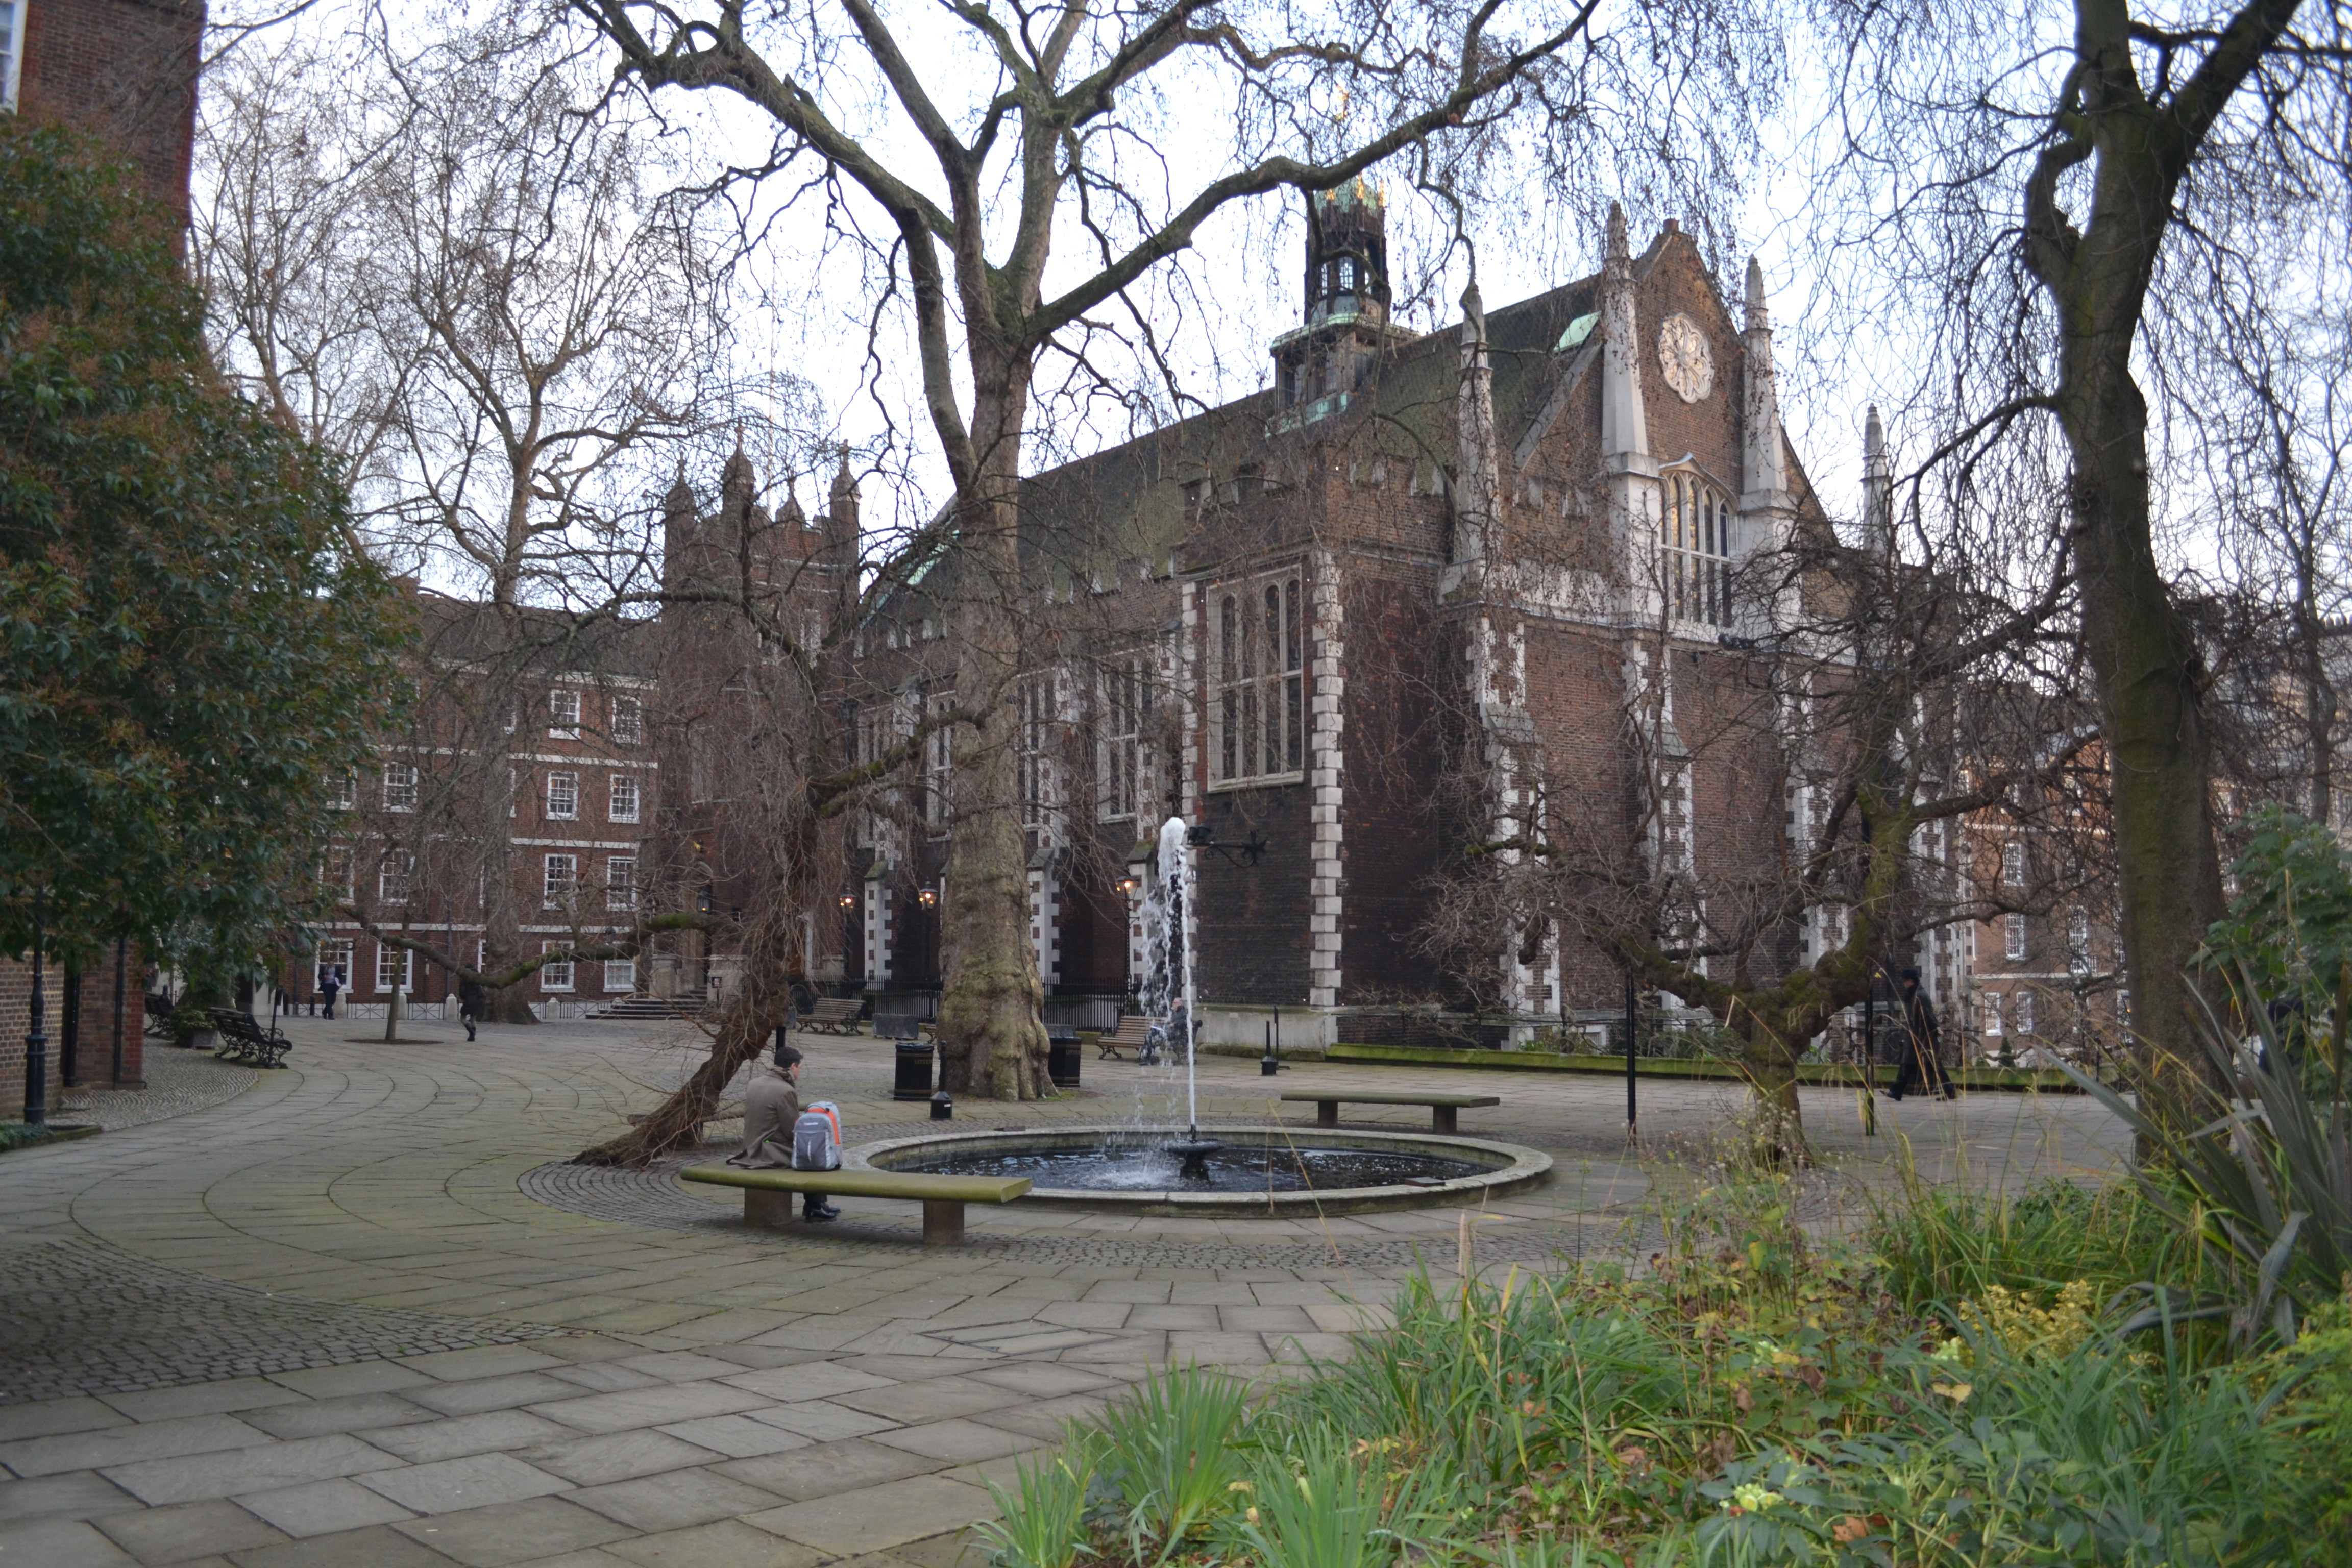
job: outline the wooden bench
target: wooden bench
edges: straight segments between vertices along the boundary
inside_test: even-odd
[[[1461,1094],[1413,1094],[1379,1091],[1297,1090],[1284,1093],[1280,1098],[1286,1101],[1315,1102],[1318,1106],[1318,1126],[1335,1127],[1339,1124],[1338,1108],[1343,1103],[1425,1106],[1432,1110],[1432,1131],[1450,1134],[1457,1131],[1459,1109],[1499,1106],[1500,1097]]]
[[[722,1163],[689,1167],[680,1173],[684,1180],[741,1187],[746,1224],[777,1228],[796,1222],[795,1194],[813,1194],[919,1201],[923,1206],[923,1239],[927,1245],[954,1245],[964,1239],[964,1207],[969,1203],[1008,1203],[1029,1193],[1031,1179],[940,1175],[847,1168],[824,1172],[784,1169],[749,1169]]]
[[[844,1035],[858,1034],[864,1001],[856,998],[823,998],[815,1001],[810,1009],[800,1016],[795,1027],[811,1032]]]
[[[1122,1050],[1132,1049],[1140,1054],[1146,1047],[1152,1021],[1143,1015],[1125,1015],[1120,1017],[1115,1030],[1098,1035],[1096,1041],[1098,1050],[1098,1059],[1118,1059]]]
[[[265,1032],[252,1016],[239,1009],[214,1008],[206,1010],[222,1039],[215,1053],[215,1058],[246,1063],[263,1068],[279,1068],[291,1042],[274,1027]]]

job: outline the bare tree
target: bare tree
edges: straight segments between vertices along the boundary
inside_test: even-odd
[[[2066,496],[2066,563],[2081,583],[2080,635],[2095,683],[2112,774],[2123,936],[2155,1102],[2170,1104],[2168,1079],[2203,1071],[2192,1034],[2189,969],[2206,928],[2223,910],[2210,784],[2215,769],[2199,646],[2167,583],[2156,527],[2172,447],[2151,436],[2200,439],[2201,388],[2176,351],[2181,323],[2299,276],[2341,269],[2337,243],[2299,247],[2297,237],[2346,232],[2345,136],[2352,18],[2341,5],[2261,0],[2158,15],[2108,0],[2078,0],[2063,37],[2039,16],[1991,6],[1860,5],[1828,0],[1811,8],[1838,76],[1822,131],[1831,152],[1815,180],[1831,275],[1845,303],[1816,318],[1825,330],[1900,334],[1911,342],[1920,408],[1937,416],[1940,437],[1929,460],[1978,471],[2004,463]],[[2149,387],[2157,389],[2168,423],[2152,427]]]
[[[208,69],[202,96],[190,265],[206,301],[215,358],[244,391],[284,424],[342,461],[347,478],[378,477],[403,383],[423,345],[383,335],[369,305],[381,285],[370,256],[372,230],[365,210],[373,172],[404,117],[381,96],[382,79],[371,71],[352,72],[349,50],[298,37],[271,51],[247,47],[226,54]]]
[[[2015,596],[1981,555],[1902,547],[1928,531],[1893,516],[1884,479],[1874,475],[1864,518],[1840,534],[1816,515],[1800,521],[1785,548],[1762,552],[1700,590],[1769,612],[1770,634],[1695,651],[1671,617],[1694,614],[1672,552],[1652,552],[1643,568],[1657,616],[1627,638],[1626,687],[1613,749],[1525,738],[1499,757],[1467,711],[1450,788],[1468,855],[1439,883],[1424,940],[1474,993],[1554,959],[1564,994],[1608,996],[1614,975],[1704,1013],[1740,1042],[1740,1066],[1758,1100],[1757,1139],[1775,1157],[1807,1158],[1795,1065],[1834,1019],[1929,946],[1935,931],[2009,913],[2045,914],[2105,877],[2096,720],[2074,694],[2077,653],[2059,595]],[[1541,521],[1511,541],[1512,570],[1541,576],[1563,564],[1543,557]],[[1994,823],[2034,847],[2031,860],[1978,852]],[[1517,952],[1497,951],[1496,932],[1517,933]]]
[[[1580,190],[1622,158],[1629,176],[1685,189],[1729,174],[1745,144],[1738,123],[1685,131],[1685,106],[1736,121],[1758,92],[1730,40],[1754,41],[1770,60],[1770,34],[1736,3],[1636,11],[1613,34],[1597,26],[1598,0],[1538,18],[1504,18],[1498,0],[1390,8],[1239,6],[1179,0],[1132,10],[1071,4],[1052,11],[1002,13],[970,5],[926,14],[920,40],[866,0],[844,0],[841,28],[817,10],[753,14],[738,0],[687,8],[627,0],[576,0],[646,88],[730,94],[769,117],[778,136],[763,173],[796,172],[874,268],[873,310],[908,310],[931,430],[951,479],[961,606],[955,691],[976,722],[955,740],[956,828],[950,854],[943,928],[947,973],[938,1030],[950,1089],[1011,1099],[1048,1092],[1039,981],[1027,937],[1023,837],[1010,694],[1022,671],[1021,624],[1001,611],[1020,601],[1018,484],[1046,359],[1067,354],[1088,387],[1087,349],[1118,341],[1146,385],[1166,363],[1150,285],[1177,271],[1206,224],[1256,199],[1333,187],[1396,158],[1460,212],[1546,177]]]
[[[416,800],[361,840],[403,858],[442,901],[478,887],[489,953],[435,955],[492,990],[495,1018],[531,1021],[517,984],[544,964],[520,934],[542,908],[535,870],[509,855],[518,784],[553,680],[600,689],[629,639],[612,618],[651,609],[658,494],[672,465],[709,448],[729,425],[774,414],[737,401],[718,279],[688,200],[673,198],[655,126],[611,109],[577,47],[591,40],[557,20],[507,16],[477,29],[450,31],[405,57],[373,35],[328,48],[292,36],[265,52],[255,39],[222,64],[203,143],[210,189],[195,247],[224,360],[277,415],[344,458],[372,553],[483,595],[478,611],[425,615],[411,667],[425,737],[383,735],[386,755],[417,759]],[[426,939],[356,905],[352,915],[400,945]],[[793,420],[810,406],[796,381],[771,376]]]

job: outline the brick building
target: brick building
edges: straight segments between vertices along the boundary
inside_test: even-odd
[[[1036,959],[1049,992],[1118,995],[1134,978],[1142,842],[1171,811],[1223,847],[1201,854],[1197,942],[1205,1038],[1256,1044],[1279,1009],[1288,1041],[1334,1038],[1349,1012],[1403,1000],[1483,999],[1529,1027],[1615,1011],[1623,982],[1612,963],[1558,931],[1504,931],[1451,972],[1421,941],[1433,885],[1470,837],[1507,838],[1522,826],[1617,835],[1643,821],[1652,865],[1730,878],[1747,858],[1776,858],[1817,807],[1757,707],[1767,637],[1788,605],[1734,587],[1743,564],[1829,524],[1780,426],[1760,273],[1735,312],[1692,240],[1670,223],[1638,257],[1613,214],[1603,271],[1488,313],[1470,293],[1462,322],[1418,338],[1391,322],[1381,198],[1360,184],[1313,204],[1301,324],[1274,341],[1271,388],[1025,481],[1022,517],[1030,592],[1049,607],[1017,705]],[[859,825],[860,876],[848,889],[850,973],[871,986],[936,984],[936,927],[926,920],[945,847],[896,822]],[[884,743],[928,704],[951,699],[950,589],[917,581],[863,628],[867,743]],[[1775,963],[1809,959],[1836,931],[1794,921],[1769,945]],[[1919,956],[1948,1008],[1965,973],[1949,940]]]
[[[117,953],[109,951],[83,970],[62,965],[53,956],[45,966],[45,1032],[47,1037],[47,1106],[51,1120],[77,1120],[62,1113],[62,1090],[68,1086],[134,1089],[143,1087],[144,961],[135,947],[121,953],[122,1024],[119,1076],[114,1035]],[[30,964],[10,960],[0,966],[0,1122],[21,1119],[27,1083],[26,1052],[31,983]]]
[[[187,221],[199,72],[205,13],[205,0],[0,0],[0,108],[99,132],[118,144],[141,171],[153,196],[184,229]]]
[[[381,739],[373,766],[343,781],[335,800],[341,826],[322,849],[320,880],[331,898],[361,909],[375,927],[413,935],[479,968],[488,957],[589,946],[635,925],[640,847],[654,819],[661,763],[653,741],[656,688],[651,629],[642,624],[574,623],[565,616],[446,598],[411,585],[418,616],[412,710],[406,729]],[[344,918],[320,926],[315,948],[291,960],[279,984],[308,1005],[328,966],[343,970],[348,1004],[378,1015],[395,993],[428,1006],[450,1001],[455,988],[446,972]],[[600,1003],[639,988],[635,961],[549,963],[513,994],[534,1006]]]

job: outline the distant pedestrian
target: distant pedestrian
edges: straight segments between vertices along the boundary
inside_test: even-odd
[[[458,988],[460,1018],[464,1025],[468,1041],[477,1039],[477,1026],[485,1011],[485,989],[474,979],[462,979]]]
[[[343,975],[340,966],[331,966],[322,969],[319,987],[325,1003],[323,1016],[328,1019],[334,1018],[334,1006],[337,996],[343,986]]]
[[[1932,1095],[1939,1091],[1948,1099],[1957,1099],[1957,1089],[1945,1075],[1940,1058],[1940,1026],[1930,997],[1920,986],[1918,970],[1906,967],[1900,977],[1903,1014],[1897,1022],[1896,1036],[1899,1062],[1897,1079],[1888,1097],[1898,1101],[1916,1088]]]

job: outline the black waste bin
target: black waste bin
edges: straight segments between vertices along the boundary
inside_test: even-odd
[[[1061,1089],[1079,1088],[1082,1056],[1080,1037],[1074,1029],[1049,1029],[1049,1076],[1054,1087]]]
[[[932,1092],[933,1046],[926,1041],[900,1041],[896,1047],[896,1077],[893,1094],[894,1100],[929,1100]]]

